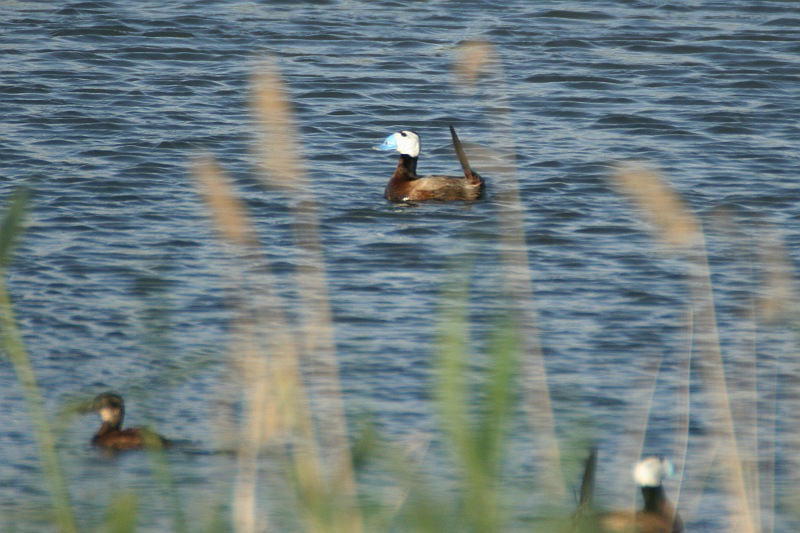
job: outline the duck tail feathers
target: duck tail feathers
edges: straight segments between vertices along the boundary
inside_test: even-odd
[[[470,183],[476,185],[482,183],[483,180],[478,173],[473,171],[470,165],[461,143],[453,126],[449,126],[453,142],[453,145],[458,159],[464,171],[465,177]]]

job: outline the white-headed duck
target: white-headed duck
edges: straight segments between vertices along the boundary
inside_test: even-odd
[[[401,203],[410,203],[429,200],[442,201],[473,201],[480,197],[484,188],[484,182],[480,175],[471,168],[454,128],[450,126],[451,135],[456,153],[464,173],[463,177],[445,176],[417,176],[417,163],[420,150],[420,138],[414,131],[404,130],[388,136],[381,145],[374,147],[379,150],[395,150],[400,153],[399,162],[393,175],[386,186],[384,197],[389,201]]]
[[[622,510],[600,513],[590,512],[590,502],[596,462],[596,451],[593,451],[587,461],[581,491],[579,508],[574,517],[574,531],[580,532],[587,531],[609,533],[623,532],[630,533],[682,533],[684,529],[682,520],[674,507],[666,496],[662,483],[664,479],[672,475],[673,467],[669,460],[657,457],[648,457],[638,462],[634,469],[634,479],[641,489],[644,501],[643,509],[635,512]]]

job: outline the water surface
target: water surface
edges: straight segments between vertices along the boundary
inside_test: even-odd
[[[666,413],[654,416],[648,429],[647,452],[674,454],[681,361],[686,360],[687,267],[673,255],[660,253],[644,222],[608,184],[609,164],[633,157],[654,163],[707,224],[721,342],[738,392],[748,388],[752,353],[759,354],[758,375],[777,385],[776,434],[762,433],[778,450],[777,480],[772,484],[782,502],[796,501],[797,388],[794,335],[778,325],[752,330],[753,299],[760,273],[755,246],[772,234],[784,242],[793,261],[800,253],[797,183],[800,100],[800,15],[794,2],[1,2],[0,197],[6,199],[18,185],[35,190],[26,234],[7,276],[17,313],[49,412],[108,388],[131,394],[131,424],[148,420],[204,452],[170,457],[180,495],[187,506],[228,500],[231,460],[217,437],[237,400],[239,385],[226,368],[231,310],[225,302],[237,267],[216,236],[188,170],[189,157],[210,152],[234,178],[278,278],[288,280],[299,260],[295,254],[288,197],[258,184],[258,142],[249,106],[249,78],[264,53],[278,59],[296,110],[300,139],[319,214],[345,399],[350,412],[373,411],[382,430],[394,440],[425,438],[437,426],[430,393],[436,306],[453,264],[475,257],[472,282],[476,337],[491,328],[483,318],[506,306],[499,294],[497,223],[509,176],[488,174],[479,167],[482,151],[513,153],[535,298],[534,303],[564,448],[576,453],[575,425],[590,420],[603,460],[606,505],[624,502],[632,444],[650,396],[648,376],[656,360],[664,358],[656,405]],[[453,172],[458,170],[446,126],[455,124],[475,165],[488,178],[484,202],[404,208],[387,204],[381,196],[395,159],[369,149],[390,133],[406,127],[421,133],[420,172]],[[1,521],[33,521],[47,500],[19,385],[6,361],[0,371]],[[96,421],[67,419],[59,438],[74,499],[91,524],[101,520],[108,497],[128,487],[150,487],[152,482],[145,456],[100,460],[86,445]],[[692,473],[692,456],[708,446],[712,423],[698,399],[681,501],[692,531],[724,531],[727,502],[705,472]],[[452,71],[462,44],[477,40],[492,43],[500,59],[494,78],[466,87]],[[168,507],[145,495],[143,531],[169,527]],[[520,484],[535,483],[537,470],[523,453],[513,466]],[[775,531],[797,531],[796,515],[779,508]],[[768,428],[775,385],[764,385],[761,421]],[[712,509],[709,517],[694,511],[701,501]]]

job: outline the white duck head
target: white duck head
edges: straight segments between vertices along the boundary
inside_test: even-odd
[[[395,150],[402,155],[406,155],[412,157],[418,157],[420,150],[420,141],[419,137],[415,132],[408,130],[403,130],[388,136],[381,145],[375,147],[375,149],[388,151]]]
[[[637,463],[634,469],[634,478],[638,485],[644,487],[657,487],[661,486],[664,479],[672,476],[674,471],[672,463],[668,459],[656,457],[647,457]]]

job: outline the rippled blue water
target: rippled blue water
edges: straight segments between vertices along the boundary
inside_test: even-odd
[[[766,401],[778,383],[777,432],[761,431],[765,443],[779,447],[775,487],[779,503],[775,531],[796,531],[799,524],[784,504],[797,499],[797,367],[793,335],[779,327],[764,327],[754,336],[749,316],[759,271],[753,247],[768,233],[784,240],[794,261],[800,251],[800,196],[797,185],[800,102],[800,10],[791,1],[665,2],[639,0],[592,2],[361,2],[173,2],[2,2],[0,13],[0,198],[23,184],[35,191],[26,236],[7,279],[49,412],[56,416],[64,403],[111,387],[124,393],[145,388],[128,410],[131,424],[151,416],[162,432],[192,440],[200,450],[216,451],[220,405],[236,399],[236,386],[220,363],[230,342],[226,299],[231,263],[217,241],[188,170],[187,158],[200,151],[212,152],[235,178],[278,276],[287,275],[296,266],[286,196],[257,186],[257,133],[249,109],[249,78],[262,53],[276,57],[291,92],[308,170],[319,208],[346,402],[353,412],[369,408],[392,438],[425,436],[435,424],[429,395],[435,308],[450,267],[467,253],[476,258],[473,299],[478,333],[490,326],[478,318],[504,304],[498,295],[496,242],[499,194],[510,182],[486,173],[488,197],[476,205],[391,206],[381,196],[395,162],[369,148],[400,127],[417,130],[424,141],[420,171],[456,171],[446,125],[454,124],[471,150],[514,151],[541,335],[556,411],[567,449],[575,421],[590,419],[604,459],[600,474],[613,506],[626,492],[613,481],[628,476],[631,446],[649,397],[646,373],[662,355],[666,372],[657,389],[657,406],[671,410],[679,400],[679,363],[687,354],[685,269],[678,259],[660,253],[638,217],[607,183],[609,162],[632,157],[653,161],[707,224],[722,345],[740,396],[747,386],[749,356],[758,352]],[[5,361],[0,372],[1,521],[29,520],[46,502],[33,439],[13,370]],[[100,518],[108,495],[128,486],[149,486],[147,459],[134,455],[107,462],[85,446],[96,421],[68,418],[59,444],[79,507],[90,520]],[[728,504],[709,473],[690,470],[692,455],[707,451],[713,426],[700,407],[695,415],[681,500],[691,531],[722,531]],[[173,457],[175,480],[187,505],[226,499],[231,459],[212,455]],[[493,43],[502,62],[501,76],[468,90],[452,72],[460,44],[473,39]],[[648,451],[668,454],[675,443],[675,415],[655,416],[648,431]],[[156,500],[144,526],[158,531],[170,522]],[[734,229],[711,215],[722,208],[733,215]],[[519,477],[536,478],[529,461],[523,458]],[[743,408],[736,418],[744,423],[753,412]],[[761,423],[771,420],[767,401]]]

